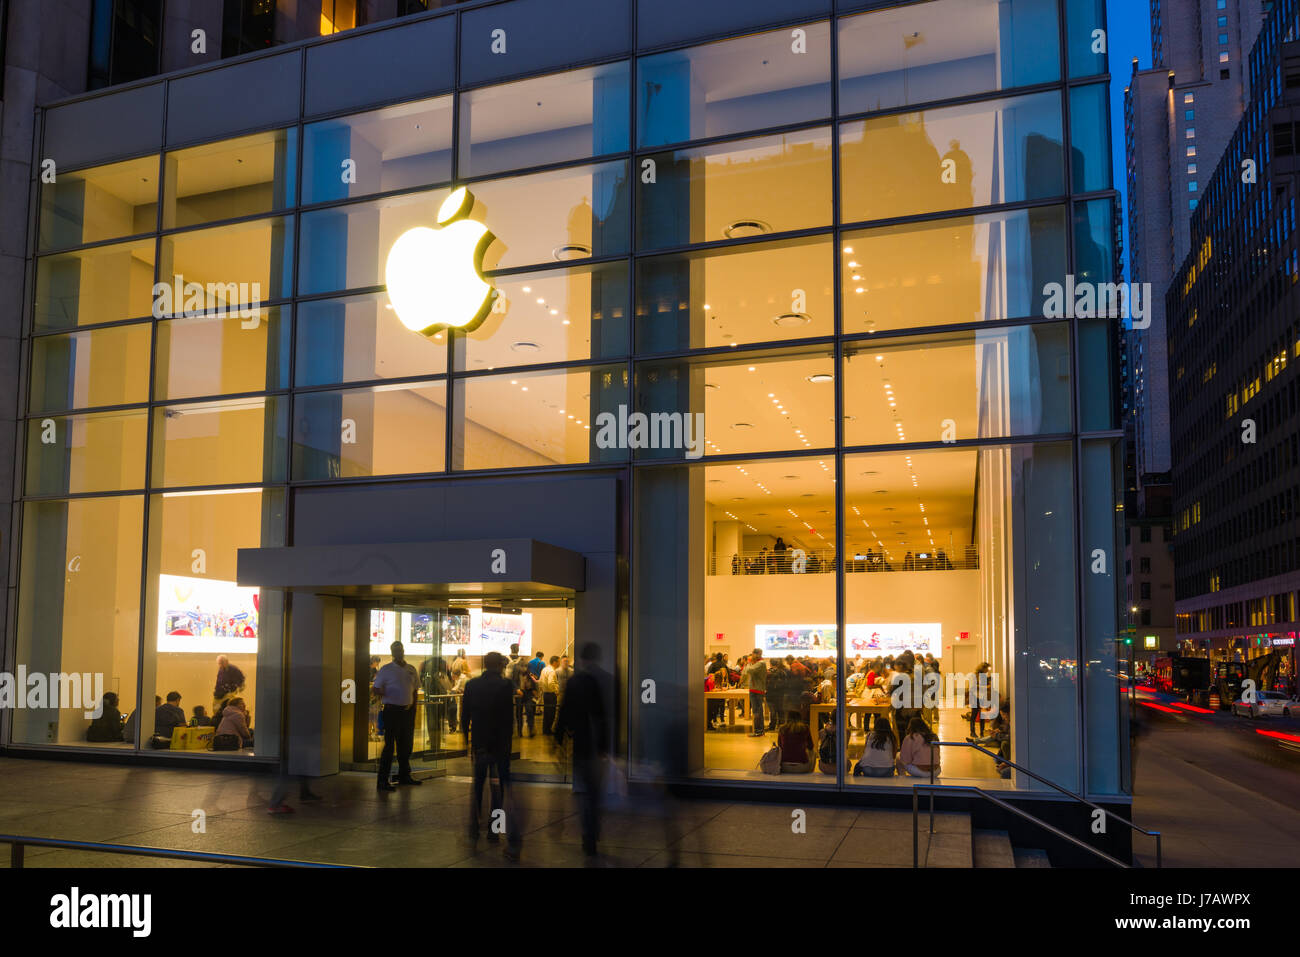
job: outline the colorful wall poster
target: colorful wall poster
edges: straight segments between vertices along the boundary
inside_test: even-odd
[[[765,657],[783,657],[793,655],[797,657],[833,658],[837,655],[836,625],[755,625],[755,647],[762,649]]]
[[[161,574],[158,580],[158,627],[157,648],[158,652],[237,653],[257,654],[260,589],[240,587],[234,582]]]

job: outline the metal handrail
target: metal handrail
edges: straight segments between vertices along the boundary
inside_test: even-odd
[[[912,786],[913,798],[913,869],[919,868],[919,792],[924,789],[931,792],[931,821],[929,833],[933,835],[933,800],[934,792],[941,789],[967,791],[981,797],[1011,813],[1040,826],[1056,836],[1071,843],[1120,868],[1127,869],[1129,865],[1056,827],[1003,800],[999,799],[977,787],[964,785],[929,785],[921,784]]]
[[[24,851],[26,846],[46,847],[109,853],[118,853],[136,856],[195,861],[213,864],[232,864],[276,868],[350,869],[356,865],[262,858],[207,852],[190,851],[133,845],[124,845],[0,834],[0,844],[10,844],[10,866],[15,869],[24,867]]]
[[[987,755],[996,761],[1007,765],[1043,784],[1118,821],[1141,834],[1155,838],[1156,846],[1156,868],[1162,868],[1162,836],[1160,832],[1147,830],[1105,808],[1100,806],[1073,792],[999,755],[971,742],[946,742],[935,740],[930,743],[932,759],[931,764],[931,785],[935,786],[933,771],[936,763],[933,759],[935,747],[967,747]]]

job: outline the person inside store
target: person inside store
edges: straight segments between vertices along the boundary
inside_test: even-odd
[[[748,689],[752,724],[751,736],[761,736],[765,735],[764,712],[764,704],[767,688],[767,665],[763,658],[761,649],[755,648],[751,655],[743,673],[743,684]]]
[[[181,696],[177,691],[172,691],[167,694],[165,703],[156,708],[154,731],[150,743],[151,747],[158,749],[170,748],[174,728],[186,726],[187,720],[183,710],[180,706]]]
[[[775,570],[779,573],[788,573],[789,567],[786,560],[787,554],[787,547],[782,538],[778,536],[773,547],[773,554],[775,561]]]
[[[529,666],[529,660],[522,657],[519,653],[519,645],[513,642],[510,646],[510,658],[505,670],[505,676],[515,688],[516,732],[518,737],[523,737],[523,726],[526,718],[528,728],[528,736],[533,737],[535,722],[535,698],[537,682]]]
[[[731,561],[731,568],[733,576],[741,574],[741,560],[738,553],[733,553],[733,557]]]
[[[998,713],[994,718],[987,735],[979,737],[967,736],[966,741],[997,752],[998,757],[995,761],[995,769],[1002,778],[1009,778],[1011,773],[1010,758],[1010,746],[1009,701],[1005,698],[1000,701]]]
[[[544,652],[539,650],[528,663],[528,667],[534,678],[539,679],[542,671],[545,669],[546,663]]]
[[[854,774],[871,777],[890,777],[894,775],[898,747],[893,728],[888,715],[884,714],[876,714],[873,719],[871,730],[867,737],[863,753],[854,770]]]
[[[462,673],[469,674],[471,668],[464,648],[458,649],[458,651],[450,667],[450,672],[454,680]]]
[[[87,730],[86,741],[95,743],[118,742],[123,741],[123,717],[119,709],[119,698],[115,692],[106,692],[102,698],[99,716],[93,719]]]
[[[245,689],[245,676],[239,668],[231,663],[225,654],[216,657],[217,673],[213,695],[214,705],[214,711],[229,697]]]
[[[571,666],[569,655],[562,655],[556,671],[557,684],[558,688],[557,695],[557,707],[562,705],[568,682],[571,678],[573,674],[573,670]]]
[[[782,720],[792,706],[789,699],[801,689],[801,684],[787,669],[783,660],[775,656],[770,662],[767,680],[767,695],[765,699],[770,718],[769,723],[769,730],[775,732],[779,731]]]
[[[449,708],[449,722],[452,722],[451,731],[455,733],[458,727],[463,727],[463,696],[465,687],[471,679],[470,670],[467,666],[464,670],[456,673],[455,681],[451,693],[455,696]]]
[[[778,746],[781,752],[781,773],[810,773],[814,770],[815,746],[809,726],[802,720],[799,711],[788,711],[786,721],[778,730]]]
[[[836,760],[837,744],[838,737],[833,712],[819,733],[818,752],[818,769],[821,773],[833,775],[837,774]]]
[[[411,773],[410,758],[413,747],[416,710],[416,693],[419,686],[419,675],[415,668],[405,660],[403,643],[395,640],[390,647],[392,660],[377,671],[373,685],[374,691],[383,703],[384,745],[380,755],[377,788],[382,793],[396,790],[389,780],[395,753],[398,765],[398,784],[412,786],[424,783],[413,778]]]
[[[913,716],[908,723],[900,746],[897,759],[897,767],[900,775],[909,775],[915,777],[930,777],[932,772],[937,778],[940,770],[939,748],[931,749],[931,743],[936,737],[920,716]]]
[[[446,697],[451,691],[451,683],[450,674],[444,659],[439,656],[429,656],[422,661],[419,671],[420,683],[425,695],[426,734],[429,748],[434,748],[439,739],[443,720],[448,709]],[[454,719],[450,729],[454,731]]]
[[[558,687],[557,670],[560,660],[558,656],[551,656],[549,660],[538,676],[538,686],[542,697],[543,709],[543,723],[542,732],[544,736],[552,733],[558,702]]]
[[[477,845],[484,787],[490,775],[493,779],[490,795],[490,816],[497,810],[503,810],[507,832],[506,858],[518,861],[522,834],[519,808],[514,808],[510,788],[510,762],[515,691],[514,684],[503,675],[506,660],[496,651],[484,655],[484,670],[479,676],[468,681],[463,692],[462,728],[466,736],[473,772],[467,836],[471,847]],[[489,826],[487,839],[494,844],[499,840],[498,832]]]
[[[977,668],[975,674],[975,680],[971,682],[967,689],[967,699],[968,711],[961,716],[969,721],[969,733],[971,738],[984,737],[986,720],[983,712],[992,705],[992,701],[982,701],[980,697],[981,687],[980,675],[991,675],[991,664],[983,661]],[[991,679],[987,677],[983,680],[984,695],[988,695]],[[978,735],[975,731],[978,722]]]
[[[706,667],[706,691],[725,690],[730,687],[729,676],[724,653],[716,652],[710,662]],[[710,731],[717,730],[718,726],[725,724],[725,719],[727,703],[724,699],[707,699],[707,724]]]
[[[207,715],[204,705],[195,705],[192,710],[192,715],[190,719],[190,725],[197,727],[213,727],[214,723],[213,719]]]
[[[240,748],[251,748],[253,744],[253,733],[249,725],[245,703],[243,697],[235,697],[226,702],[221,712],[221,719],[214,736],[213,745],[214,750],[236,750]]]

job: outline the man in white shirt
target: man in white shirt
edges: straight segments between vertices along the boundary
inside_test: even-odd
[[[549,736],[552,732],[557,706],[559,689],[558,670],[559,656],[552,656],[549,661],[541,670],[538,681],[543,700],[543,736]]]
[[[413,747],[416,709],[416,694],[419,683],[418,671],[404,659],[404,647],[400,641],[394,641],[390,647],[392,660],[378,670],[373,682],[374,692],[383,702],[384,746],[380,756],[377,789],[382,792],[395,790],[389,780],[395,750],[398,763],[398,785],[422,785],[411,776],[410,757]]]

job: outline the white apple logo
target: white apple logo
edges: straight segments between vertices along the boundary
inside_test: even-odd
[[[415,227],[402,234],[391,248],[386,261],[385,279],[389,296],[399,320],[408,328],[428,336],[440,327],[453,327],[472,331],[485,319],[490,310],[493,287],[482,277],[482,259],[495,237],[483,224],[466,218],[473,208],[474,200],[468,189],[462,187],[453,191],[440,207],[438,214],[439,228]]]

